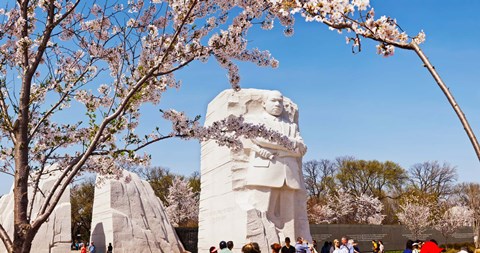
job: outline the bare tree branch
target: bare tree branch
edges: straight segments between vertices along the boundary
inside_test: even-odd
[[[12,251],[13,245],[13,244],[10,237],[2,225],[1,223],[0,226],[0,237],[4,244],[6,249],[10,252]]]

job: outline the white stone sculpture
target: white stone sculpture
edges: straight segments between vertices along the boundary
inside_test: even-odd
[[[31,252],[40,253],[59,253],[70,252],[71,240],[71,215],[70,192],[69,186],[63,194],[55,209],[46,222],[41,227],[37,233],[32,243]],[[42,193],[37,193],[33,204],[32,215],[32,220],[34,220],[46,196],[58,178],[60,171],[58,171],[55,164],[45,170],[49,172],[43,174],[39,184]],[[13,208],[14,202],[13,189],[8,193],[0,198],[0,221],[10,236],[13,239],[13,221],[14,217]],[[0,242],[0,253],[8,252],[3,243]],[[29,187],[29,198],[31,201],[33,194],[33,190]]]
[[[237,252],[246,242],[258,242],[263,252],[270,252],[269,246],[275,242],[283,242],[285,237],[290,237],[293,243],[298,235],[311,242],[306,207],[306,193],[301,166],[301,160],[307,149],[298,131],[298,107],[288,99],[283,97],[280,92],[254,89],[243,89],[239,91],[227,90],[217,96],[208,106],[205,126],[231,115],[243,116],[247,122],[262,124],[287,136],[295,145],[295,150],[290,150],[268,140],[260,138],[242,141],[244,145],[243,150],[235,152],[227,148],[218,146],[213,140],[202,143],[201,166],[201,188],[199,222],[199,239],[198,246],[199,252],[205,252],[212,246],[217,246],[220,241],[233,240]]]
[[[93,208],[91,233],[91,240],[96,246],[96,253],[105,253],[109,243],[111,243],[115,252],[157,253],[164,252],[175,253],[186,252],[183,247],[174,229],[168,220],[160,199],[156,197],[149,183],[139,178],[134,172],[123,171],[123,177],[118,180],[97,177],[97,183],[100,187],[96,187]]]

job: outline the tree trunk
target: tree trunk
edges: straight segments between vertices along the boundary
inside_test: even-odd
[[[30,223],[27,213],[28,205],[28,179],[30,171],[28,163],[28,130],[29,110],[30,80],[27,78],[22,81],[22,90],[19,109],[19,116],[15,125],[14,131],[16,140],[14,153],[15,157],[14,202],[14,224],[13,247],[13,253],[30,252],[31,242],[27,242],[28,235],[31,234]]]
[[[480,160],[480,146],[477,139],[464,114],[460,107],[455,100],[449,89],[445,84],[435,69],[435,68],[430,62],[426,56],[421,50],[419,46],[413,41],[411,44],[414,50],[421,59],[423,61],[424,65],[429,71],[433,77],[451,105],[464,128],[467,135],[470,140],[475,151],[478,159]]]
[[[478,220],[474,221],[474,239],[475,247],[476,249],[480,249],[480,225]]]

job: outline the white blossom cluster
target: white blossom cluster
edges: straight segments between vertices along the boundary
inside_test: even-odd
[[[352,32],[356,35],[352,38],[347,36],[347,43],[353,42],[353,48],[360,48],[360,37],[372,39],[378,41],[377,50],[378,55],[390,56],[394,54],[395,47],[408,48],[410,47],[409,43],[415,43],[419,44],[425,42],[425,33],[422,31],[413,37],[409,37],[397,24],[397,20],[384,16],[376,19],[374,9],[370,7],[370,0],[309,0],[305,1],[291,0],[268,0],[273,4],[272,9],[284,16],[291,16],[299,12],[306,21],[312,21],[324,23],[332,30],[337,30],[340,34],[343,31]],[[266,27],[272,27],[273,23],[267,22]]]
[[[198,220],[199,204],[198,197],[193,192],[187,181],[179,177],[174,177],[172,184],[168,189],[167,202],[166,213],[168,218],[170,222],[173,226],[179,226],[179,224],[192,220]]]
[[[418,239],[418,236],[428,228],[432,223],[431,217],[432,213],[432,206],[426,203],[423,203],[413,196],[411,199],[407,199],[404,203],[400,205],[397,214],[400,223],[407,227],[412,233],[415,238],[413,239]]]
[[[333,197],[323,204],[319,203],[314,205],[309,212],[309,219],[317,224],[326,223],[337,223],[354,222],[360,224],[372,224],[377,225],[381,224],[385,216],[381,213],[383,210],[383,205],[378,198],[365,194],[358,196],[354,196],[344,190],[340,190],[337,195]]]
[[[437,230],[445,237],[451,236],[458,228],[468,226],[473,226],[473,215],[474,211],[469,208],[465,206],[460,205],[458,206],[453,206],[447,209],[441,217],[436,222],[435,220],[434,228]]]
[[[226,69],[233,88],[239,89],[240,74],[235,61],[249,61],[260,66],[278,67],[278,63],[267,50],[249,49],[246,35],[256,20],[261,20],[266,12],[270,20],[276,16],[267,10],[272,6],[268,1],[155,1],[129,0],[125,6],[109,0],[106,4],[93,3],[89,6],[88,1],[44,0],[30,2],[26,8],[15,1],[6,1],[0,5],[0,80],[2,123],[1,158],[0,165],[3,171],[13,173],[15,169],[13,149],[15,139],[12,132],[17,118],[20,92],[11,76],[17,76],[28,87],[30,112],[28,144],[31,169],[43,167],[47,164],[58,163],[70,170],[82,168],[117,177],[116,167],[148,163],[150,156],[139,152],[142,148],[159,140],[173,136],[202,140],[215,139],[218,143],[235,149],[240,147],[239,136],[261,136],[287,145],[292,145],[288,139],[261,126],[244,123],[242,119],[230,118],[208,127],[200,127],[196,120],[190,120],[185,115],[169,110],[164,113],[163,118],[172,121],[173,131],[156,128],[144,137],[136,132],[141,120],[141,106],[146,103],[159,104],[165,91],[170,88],[180,88],[181,82],[175,78],[175,72],[196,60],[205,61],[213,57]],[[293,25],[291,17],[280,17],[281,23],[287,26]]]

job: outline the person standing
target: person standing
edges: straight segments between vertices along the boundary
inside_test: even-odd
[[[340,250],[341,253],[354,253],[353,247],[352,245],[348,243],[349,239],[347,236],[343,236],[341,239],[341,243]]]
[[[302,237],[298,237],[296,243],[295,247],[296,253],[311,253],[310,249],[308,245],[309,244],[304,243],[304,242]]]
[[[86,244],[84,241],[81,245],[80,253],[87,253],[87,249]]]
[[[280,253],[281,248],[282,248],[280,244],[276,243],[274,243],[271,245],[272,253]]]
[[[353,248],[354,252],[355,253],[361,253],[361,252],[358,246],[358,242],[352,239],[352,243],[351,244]]]
[[[334,253],[335,251],[335,253],[339,252],[340,246],[340,241],[338,239],[334,239],[334,240],[330,249],[329,253]]]
[[[231,252],[234,246],[233,241],[227,241],[227,247]]]
[[[323,247],[321,249],[320,253],[330,253],[331,243],[327,241],[325,241]]]
[[[227,247],[227,243],[225,241],[221,241],[219,244],[220,251],[218,252],[221,253],[232,253],[232,251],[228,248]]]
[[[294,253],[296,252],[295,247],[290,244],[291,242],[289,237],[286,237],[285,240],[285,246],[282,247],[281,252],[282,253]]]
[[[404,249],[403,253],[412,253],[413,251],[413,241],[411,240],[407,240],[405,250]]]
[[[259,250],[259,245],[257,243],[253,242],[254,243],[248,243],[243,246],[241,250],[242,250],[243,253],[261,253],[260,248]]]
[[[92,241],[89,247],[88,248],[88,253],[96,253],[96,248],[93,241]]]
[[[111,243],[110,242],[107,248],[107,253],[112,253],[113,251],[113,247]]]

